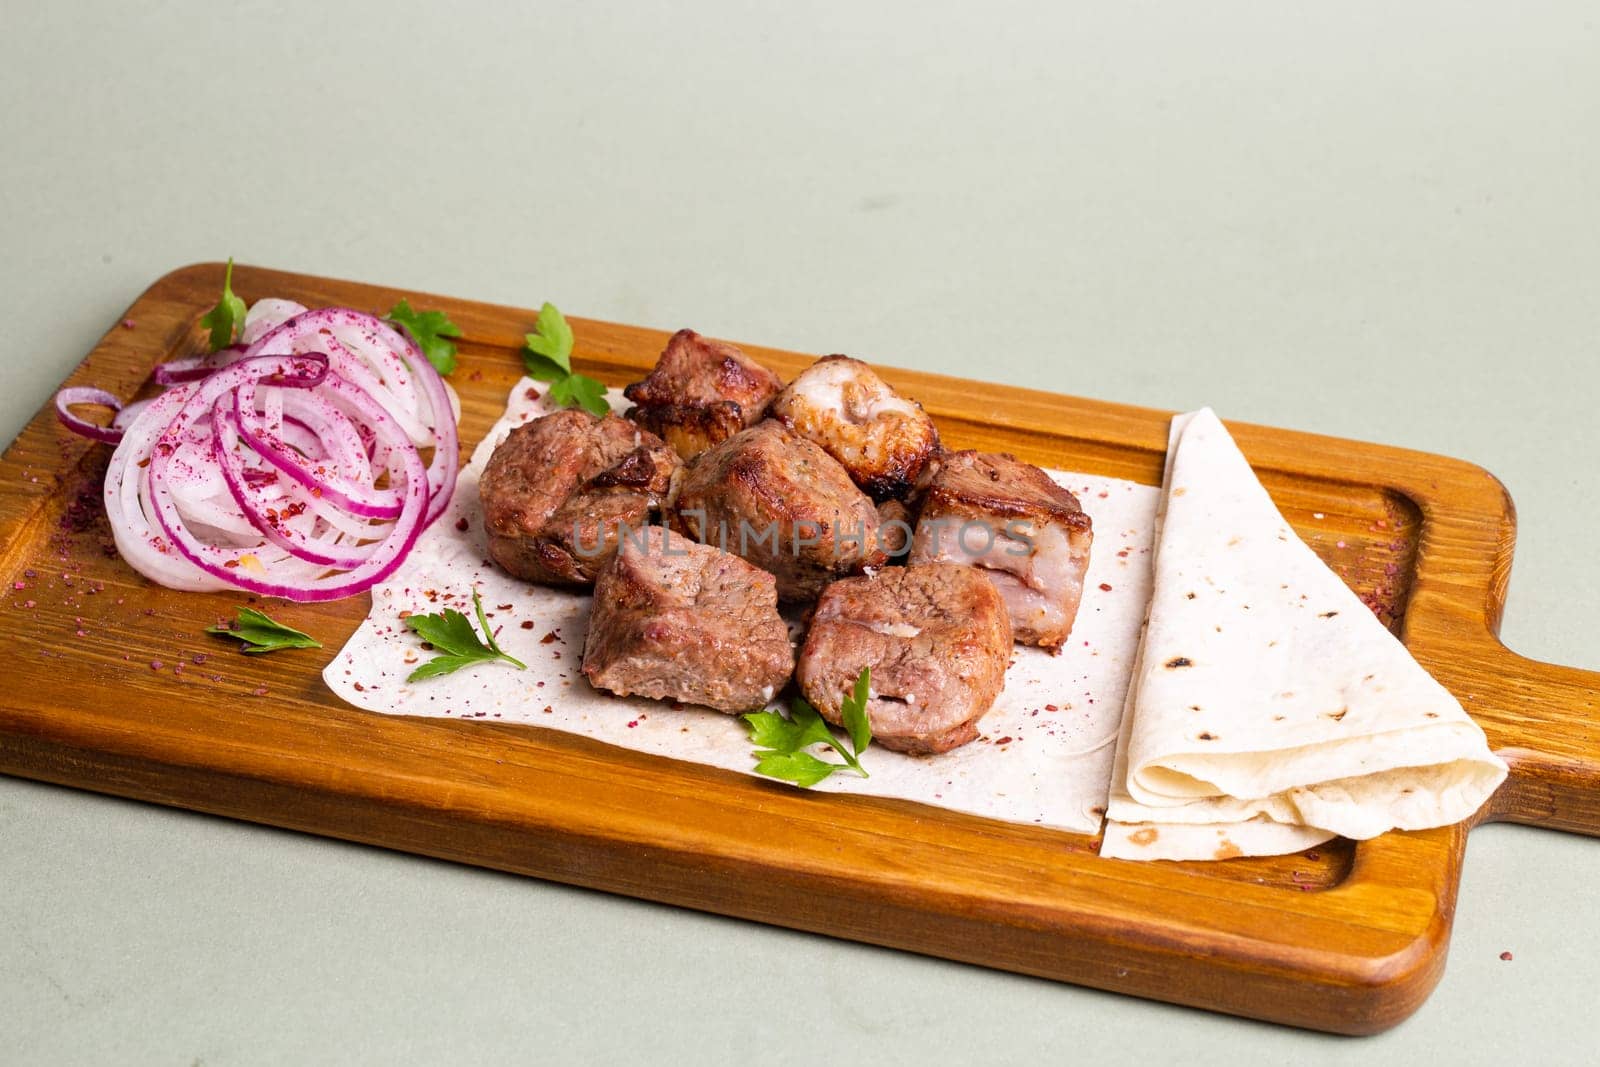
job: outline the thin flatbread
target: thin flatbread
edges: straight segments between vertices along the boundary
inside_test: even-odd
[[[1119,740],[1102,855],[1123,858],[1199,859],[1288,853],[1337,835],[1365,840],[1392,828],[1418,829],[1457,822],[1473,814],[1506,776],[1506,768],[1453,696],[1428,674],[1350,589],[1294,534],[1215,415],[1205,408],[1173,420],[1153,561],[1153,593]]]

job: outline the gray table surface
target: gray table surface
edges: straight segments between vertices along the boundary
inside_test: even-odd
[[[551,298],[573,313],[737,338],[1175,409],[1211,404],[1228,417],[1406,445],[1481,462],[1511,486],[1523,529],[1504,636],[1518,650],[1557,662],[1600,662],[1596,390],[1600,319],[1600,34],[1587,4],[1077,5],[649,4],[31,3],[6,2],[0,85],[0,291],[10,294],[0,386],[0,433],[9,438],[146,283],[178,264],[218,257],[526,306]],[[1600,842],[1512,826],[1472,834],[1447,976],[1415,1018],[1374,1040],[1328,1038],[17,780],[0,779],[0,1063],[508,1062],[1167,1062],[1571,1059],[1594,1054]]]

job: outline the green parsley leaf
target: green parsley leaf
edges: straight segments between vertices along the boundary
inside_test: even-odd
[[[840,765],[827,762],[807,752],[772,752],[756,752],[757,763],[756,768],[757,773],[777,779],[791,782],[804,788],[808,788],[828,777],[838,769]]]
[[[786,752],[793,751],[800,747],[800,740],[805,728],[777,711],[763,711],[744,715],[744,719],[748,725],[753,743],[759,748]]]
[[[241,329],[246,313],[246,304],[231,291],[231,277],[233,262],[231,256],[227,262],[222,296],[217,304],[201,318],[200,325],[210,331],[210,345],[212,352],[217,351],[233,343],[236,332]]]
[[[457,345],[449,338],[459,338],[462,332],[441,310],[414,311],[407,300],[400,300],[387,314],[387,320],[405,331],[417,345],[424,356],[441,375],[449,375],[457,366]]]
[[[525,347],[522,356],[526,373],[535,380],[551,383],[550,399],[559,406],[582,408],[597,416],[604,416],[610,412],[604,384],[594,379],[573,372],[570,364],[575,335],[562,314],[553,304],[545,302],[539,313],[534,333],[525,334]]]
[[[857,756],[871,743],[872,735],[869,717],[866,710],[870,692],[869,669],[864,667],[855,684],[853,694],[841,702],[841,718],[850,736],[854,751]]]
[[[321,644],[306,634],[277,622],[259,610],[238,606],[233,624],[211,626],[206,629],[207,633],[237,638],[244,643],[243,652],[258,654],[289,648],[322,648]]]
[[[808,747],[815,744],[824,744],[839,750],[848,760],[849,754],[840,749],[827,723],[811,704],[802,698],[797,698],[791,702],[790,719],[799,730],[798,743],[793,747],[797,749]]]
[[[863,778],[869,777],[857,758],[871,742],[870,724],[867,720],[866,703],[870,688],[869,669],[864,667],[855,684],[853,694],[843,700],[840,711],[850,733],[852,750],[839,743],[820,714],[811,704],[799,697],[792,701],[788,717],[773,711],[754,712],[743,716],[757,749],[753,753],[757,773],[808,788],[839,770],[851,769]],[[825,745],[845,760],[843,764],[826,761],[807,750],[817,745]]]
[[[574,343],[573,332],[560,311],[552,303],[546,302],[541,306],[534,333],[525,334],[526,351],[524,361],[529,364],[529,354],[552,365],[563,375],[571,373],[570,359]],[[530,364],[529,373],[540,380],[549,381],[554,378],[538,376]]]
[[[565,370],[550,360],[524,349],[522,355],[526,374],[531,378],[537,381],[548,382],[560,382],[570,375],[570,371]]]
[[[569,407],[580,407],[598,417],[603,417],[612,410],[606,396],[606,388],[603,383],[580,374],[570,374],[553,383],[550,392],[551,399],[559,405]]]
[[[411,682],[447,674],[476,663],[504,660],[521,669],[526,669],[526,665],[503,651],[497,642],[482,606],[480,594],[474,589],[472,597],[477,619],[484,636],[482,641],[465,615],[452,609],[446,609],[440,614],[408,616],[406,620],[408,627],[442,653],[413,670],[406,680]]]

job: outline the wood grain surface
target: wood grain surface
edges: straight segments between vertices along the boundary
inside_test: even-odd
[[[308,606],[273,603],[272,614],[323,639],[326,649],[249,658],[201,631],[248,598],[235,594],[180,594],[151,586],[114,556],[98,495],[108,450],[67,434],[46,405],[0,460],[0,571],[14,644],[13,667],[0,708],[0,771],[13,774],[403,850],[1204,1008],[1350,1034],[1382,1030],[1414,1011],[1443,973],[1466,826],[1332,843],[1294,856],[1209,863],[1137,863],[1100,859],[1090,838],[986,820],[904,802],[808,793],[728,772],[618,749],[537,727],[381,716],[343,707],[321,683],[320,670],[364,616],[368,599]],[[1514,542],[1514,510],[1503,486],[1479,467],[1429,454],[1231,423],[1237,441],[1299,533],[1399,632],[1418,659],[1457,695],[1513,767],[1509,780],[1480,817],[1600,834],[1600,674],[1525,660],[1496,639]],[[889,369],[885,377],[932,412],[948,445],[1009,451],[1039,464],[1159,483],[1169,413]],[[240,266],[234,287],[248,302],[267,295],[381,311],[401,297],[446,310],[465,333],[454,383],[463,401],[462,438],[469,449],[499,414],[535,312]],[[69,380],[135,398],[155,363],[199,348],[198,318],[217,298],[223,267],[204,263],[163,276],[114,325]],[[574,319],[577,367],[617,385],[652,366],[668,332]],[[754,356],[789,377],[812,358],[746,345]]]

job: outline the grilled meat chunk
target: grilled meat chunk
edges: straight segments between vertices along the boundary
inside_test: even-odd
[[[688,328],[674,333],[649,376],[626,387],[624,394],[634,405],[625,415],[662,438],[686,460],[761,420],[774,396],[782,389],[782,379],[732,344],[708,339]]]
[[[656,526],[624,538],[614,558],[600,571],[595,587],[594,607],[585,642],[582,671],[594,687],[621,695],[677,700],[735,714],[765,706],[787,683],[794,670],[794,655],[786,624],[779,614],[774,576],[726,552]]]
[[[870,668],[870,695],[867,710],[875,741],[889,748],[920,754],[944,752],[977,737],[977,724],[1001,691],[1011,651],[1012,635],[1005,604],[994,585],[973,568],[942,562],[883,569],[872,576],[846,579],[830,584],[819,601],[798,661],[796,676],[803,694],[830,723],[841,724],[841,700],[849,694],[863,667]]]
[[[699,455],[686,471],[676,510],[680,528],[701,542],[715,544],[775,574],[779,597],[787,601],[810,599],[834,579],[886,560],[878,544],[878,515],[871,502],[851,481],[841,466],[820,448],[770,419],[739,433]]]
[[[1069,634],[1079,606],[1092,543],[1092,524],[1074,495],[1051,480],[1043,470],[1004,454],[961,451],[943,455],[922,496],[922,507],[909,559],[913,564],[937,561],[969,564],[985,572],[1005,599],[1017,641],[1057,650]]]
[[[654,435],[613,414],[600,418],[579,409],[565,409],[517,426],[493,452],[479,482],[490,556],[512,575],[546,584],[587,584],[616,550],[620,525],[639,531],[673,502],[682,466],[678,456]]]
[[[877,508],[879,522],[880,544],[891,564],[903,564],[910,550],[916,516],[903,501],[891,499],[880,503]]]
[[[771,415],[827,451],[846,468],[853,480],[877,501],[906,496],[931,457],[939,451],[939,439],[935,425],[919,404],[899,396],[865,363],[847,356],[833,355],[821,359],[805,370],[772,402]]]

